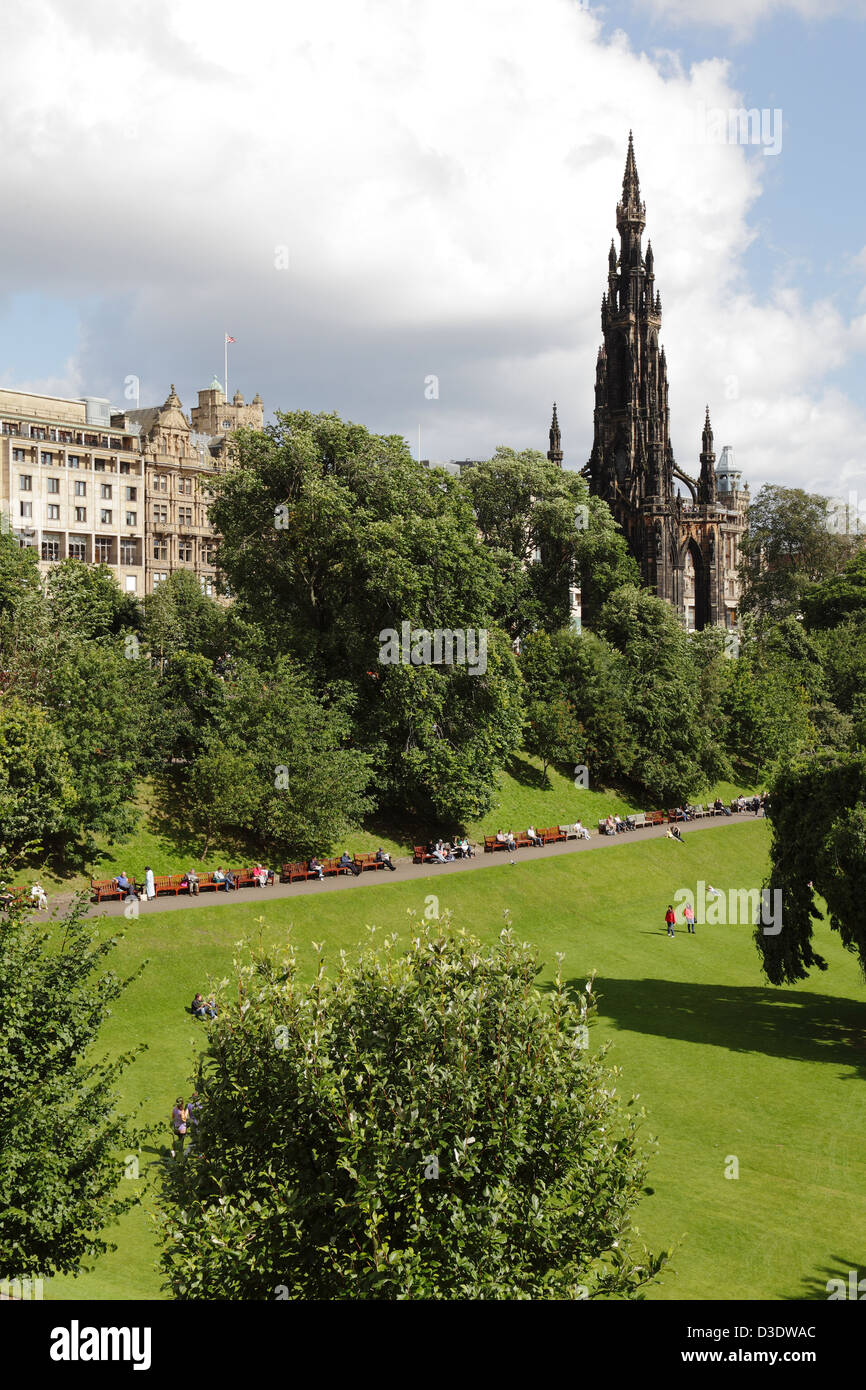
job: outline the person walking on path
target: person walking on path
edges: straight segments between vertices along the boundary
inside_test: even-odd
[[[667,925],[667,932],[668,936],[673,937],[675,934],[675,923],[676,919],[674,910],[672,905],[669,904],[665,916],[665,921]]]
[[[693,907],[687,903],[684,909],[684,917],[687,927],[688,934],[695,934],[695,915]]]

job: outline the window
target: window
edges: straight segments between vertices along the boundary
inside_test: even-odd
[[[154,506],[154,522],[156,523],[167,524],[168,518],[168,509],[167,504],[158,504]]]
[[[202,563],[209,566],[213,566],[215,563],[215,550],[207,545],[202,551]]]
[[[4,421],[0,430],[5,435],[13,435],[18,436],[20,433],[20,426],[16,423]]]
[[[120,549],[120,561],[122,565],[137,565],[139,562],[137,551],[137,543],[134,541],[127,541],[121,540]]]
[[[41,552],[42,560],[55,562],[60,560],[60,542],[56,540],[42,541]]]
[[[193,511],[192,507],[181,507],[178,509],[179,517],[179,525],[193,525]]]
[[[86,522],[87,518],[87,509],[84,507],[75,507],[75,521],[79,523]]]
[[[154,572],[153,577],[153,586],[155,590],[159,583],[164,582],[167,578],[167,572]]]
[[[100,520],[101,524],[112,524],[112,511],[109,509],[101,509],[100,514]]]
[[[135,526],[137,523],[137,513],[134,511],[127,511],[125,514],[125,524],[128,526]]]
[[[167,560],[168,556],[168,549],[166,540],[155,540],[153,556],[154,560]]]
[[[106,464],[104,459],[97,459],[99,458],[93,460],[93,467],[95,471],[105,471]]]
[[[59,478],[53,477],[49,477],[47,480],[47,492],[50,494],[59,494],[60,490],[60,482]]]
[[[222,429],[231,429],[231,421],[225,418],[222,422]]]
[[[60,506],[57,504],[47,504],[47,516],[48,520],[60,521]]]
[[[125,489],[125,500],[129,502],[133,502],[137,501],[137,488],[128,486]]]
[[[32,475],[19,475],[19,487],[21,491],[32,491]]]
[[[20,501],[20,514],[22,518],[32,518],[32,503],[28,501]]]
[[[86,541],[82,540],[69,539],[68,546],[68,553],[70,558],[76,559],[82,561],[86,561],[87,557],[87,548]]]
[[[24,448],[13,448],[12,453],[12,458],[13,462],[24,462],[26,456]]]
[[[80,466],[80,460],[79,456],[70,454],[67,459],[68,467],[78,469]]]
[[[101,486],[101,498],[104,500],[110,500],[112,496],[112,486],[104,483]]]
[[[46,440],[46,430],[42,427],[30,426],[30,437],[33,439],[42,440]]]
[[[180,541],[178,547],[178,559],[183,562],[191,562],[193,557],[193,550],[192,543],[188,541]]]
[[[167,491],[167,485],[168,479],[167,475],[154,474],[153,485],[154,490]]]
[[[179,494],[192,495],[192,478],[178,478],[178,490]]]
[[[96,551],[96,559],[97,563],[112,563],[112,542],[110,538],[97,538],[95,547]]]
[[[54,461],[54,455],[50,452],[42,452],[40,456],[41,462],[44,465],[52,465]]]
[[[206,576],[200,576],[200,584],[202,592],[207,596],[213,596],[213,584],[210,578]]]
[[[76,496],[86,496],[87,490],[87,483],[82,480],[76,480],[74,484],[74,491]]]
[[[125,591],[128,593],[135,593],[137,589],[137,583],[136,576],[132,575],[125,575]]]

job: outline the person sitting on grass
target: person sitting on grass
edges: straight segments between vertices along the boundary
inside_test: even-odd
[[[348,852],[344,851],[340,858],[339,863],[339,868],[348,868],[354,876],[359,876],[362,870],[355,864],[353,859],[349,856]]]
[[[396,871],[396,866],[392,863],[390,853],[386,852],[380,847],[376,850],[375,861],[381,863],[385,863],[391,872]]]
[[[216,1018],[218,1014],[218,1008],[215,1001],[215,997],[213,994],[207,998],[205,1007],[207,1016],[211,1018]]]
[[[542,846],[543,842],[533,826],[531,824],[527,829],[527,836],[533,844],[534,846],[538,847]]]
[[[198,1018],[202,1018],[206,1017],[206,1003],[201,993],[197,992],[194,997],[191,1006],[191,1011],[194,1016]]]
[[[320,881],[323,879],[324,874],[322,865],[315,855],[308,861],[308,870],[317,876]]]
[[[666,838],[671,838],[684,845],[684,840],[676,825],[675,825],[670,827],[666,833]]]

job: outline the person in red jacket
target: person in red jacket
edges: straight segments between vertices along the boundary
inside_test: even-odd
[[[675,935],[675,923],[676,919],[674,910],[672,905],[669,904],[665,916],[665,921],[667,925],[667,934],[672,937]]]

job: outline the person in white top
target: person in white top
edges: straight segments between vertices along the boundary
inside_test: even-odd
[[[145,897],[147,901],[153,900],[156,896],[154,875],[151,867],[146,865],[145,874]]]
[[[44,890],[39,883],[34,883],[31,888],[30,895],[38,910],[47,910],[48,906],[48,901]]]

